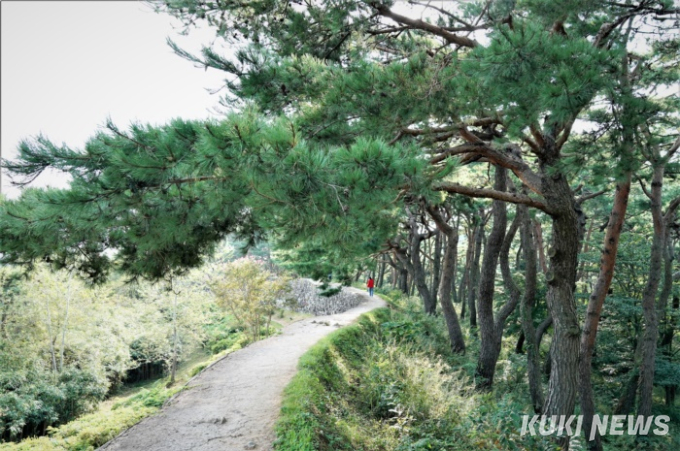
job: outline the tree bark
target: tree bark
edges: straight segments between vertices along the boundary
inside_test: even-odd
[[[540,266],[544,274],[548,271],[546,260],[545,252],[545,248],[542,231],[542,227],[538,219],[531,222],[533,222],[535,230],[536,247],[537,247]]]
[[[500,350],[501,331],[496,328],[493,306],[496,270],[505,235],[507,223],[507,210],[505,202],[495,199],[492,204],[493,225],[486,244],[479,285],[478,317],[480,334],[480,350],[475,375],[475,382],[477,389],[487,390],[492,386],[496,364]],[[494,189],[501,192],[505,192],[507,184],[505,168],[496,167]]]
[[[410,263],[407,258],[403,260],[408,270],[423,301],[423,305],[425,313],[430,314],[434,314],[436,310],[436,304],[433,299],[427,283],[426,274],[420,256],[420,249],[422,241],[427,237],[418,232],[418,227],[415,216],[409,212],[410,240],[410,246],[409,250],[410,256]]]
[[[546,143],[540,163],[543,194],[552,219],[552,241],[549,256],[549,266],[546,279],[548,285],[547,296],[547,304],[553,320],[553,339],[551,343],[551,367],[549,387],[543,411],[544,415],[572,415],[574,410],[578,388],[579,337],[580,333],[574,297],[579,241],[579,222],[576,202],[567,180],[558,167],[559,155],[552,145],[554,137],[546,136]],[[568,449],[568,438],[562,438],[557,441],[564,449]]]
[[[467,291],[469,288],[469,282],[472,264],[474,256],[475,240],[475,226],[471,226],[468,230],[466,234],[467,241],[465,261],[463,272],[463,276],[459,290],[459,298],[462,304],[461,311],[461,319],[465,317],[465,309],[467,301]]]
[[[655,360],[658,332],[658,319],[656,309],[656,301],[661,275],[661,268],[665,231],[661,202],[662,188],[665,164],[657,164],[654,168],[650,197],[654,231],[651,250],[648,279],[643,292],[642,304],[645,326],[642,341],[642,360],[640,370],[640,400],[637,415],[651,416],[653,383],[655,367]]]
[[[523,330],[522,329],[519,336],[515,346],[515,353],[518,354],[523,354],[524,352],[525,334]]]
[[[524,250],[525,258],[525,290],[522,299],[520,315],[527,349],[527,372],[531,399],[534,412],[538,414],[543,410],[544,398],[541,383],[541,378],[538,346],[540,342],[537,336],[533,323],[532,311],[535,303],[537,278],[537,263],[536,248],[532,230],[532,225],[526,208],[522,206],[517,212],[522,214],[521,222],[521,239]]]
[[[453,286],[452,281],[454,277],[455,262],[457,257],[458,229],[447,224],[434,206],[428,206],[427,210],[442,234],[446,235],[446,247],[443,262],[442,275],[439,286],[439,300],[446,324],[451,344],[452,351],[455,353],[465,353],[465,344],[459,320],[452,302],[452,298],[451,294]]]
[[[434,303],[433,313],[436,313],[436,308],[438,296],[438,290],[440,285],[441,273],[442,245],[442,241],[444,240],[443,233],[440,232],[435,234],[435,241],[433,257],[433,276],[431,290],[430,289],[433,305]],[[449,271],[453,271],[452,267]]]
[[[630,192],[632,175],[629,171],[617,185],[612,208],[604,240],[604,245],[600,262],[600,269],[596,283],[590,297],[583,329],[581,334],[579,371],[581,388],[580,393],[581,412],[584,416],[583,427],[584,436],[590,450],[602,451],[601,439],[598,432],[595,433],[594,440],[590,441],[593,419],[595,412],[594,398],[591,381],[592,359],[600,316],[603,304],[612,282],[622,227],[624,222]]]
[[[470,269],[470,275],[468,287],[468,295],[469,323],[471,328],[477,328],[477,314],[476,301],[478,288],[479,266],[483,240],[484,228],[484,223],[482,220],[480,214],[479,221],[475,229],[475,245],[472,265]]]
[[[587,231],[585,241],[584,239],[583,245],[582,252],[585,253],[589,251],[589,242],[594,226],[595,221],[591,220]],[[581,281],[585,273],[585,267],[586,261],[581,261],[578,272],[577,277],[577,281]],[[618,190],[618,184],[617,187]],[[630,181],[629,184],[630,186]]]

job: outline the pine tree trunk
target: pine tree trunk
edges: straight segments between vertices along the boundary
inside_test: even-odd
[[[479,285],[478,317],[480,336],[480,350],[475,375],[475,384],[477,389],[489,390],[492,385],[495,369],[500,349],[502,331],[496,329],[493,306],[495,286],[495,278],[499,257],[505,236],[507,221],[507,210],[505,201],[493,200],[492,205],[493,225],[486,244]],[[506,169],[496,166],[494,189],[503,193],[506,189]]]
[[[379,264],[379,270],[378,274],[377,287],[382,289],[384,281],[384,277],[387,265],[385,261],[381,259],[380,263]]]
[[[542,226],[538,220],[534,220],[533,223],[535,231],[535,235],[536,245],[538,252],[539,262],[541,269],[544,274],[548,271],[545,253],[545,248],[542,231]]]
[[[536,342],[539,349],[542,342],[542,340],[548,329],[552,324],[552,318],[549,314],[539,325],[536,330]]]
[[[651,208],[654,231],[650,259],[648,279],[643,293],[642,304],[645,326],[642,341],[642,359],[640,371],[640,402],[638,408],[638,415],[651,416],[653,383],[657,340],[658,336],[658,319],[656,309],[656,301],[661,275],[661,267],[665,233],[661,200],[664,165],[659,163],[654,169],[651,190]]]
[[[478,290],[478,284],[480,269],[479,267],[482,250],[483,237],[484,233],[484,225],[480,218],[480,221],[475,230],[475,243],[474,254],[471,268],[470,269],[470,275],[468,287],[468,295],[469,323],[471,328],[477,328],[477,314],[476,301]]]
[[[537,262],[536,249],[531,222],[526,206],[518,206],[518,211],[522,211],[521,238],[525,256],[525,289],[521,304],[520,316],[527,349],[527,372],[532,405],[535,413],[541,413],[544,402],[544,398],[541,383],[541,371],[539,359],[539,341],[533,323],[532,311],[535,303],[537,278]]]
[[[587,232],[586,237],[583,244],[582,252],[585,253],[589,251],[589,243],[593,228],[594,228],[595,221],[591,219]],[[586,261],[581,261],[577,275],[577,281],[581,281],[585,273],[585,267]],[[617,187],[618,190],[618,184]]]
[[[440,285],[442,252],[443,242],[446,238],[441,231],[435,235],[435,241],[433,257],[433,277],[431,289],[431,294],[433,305],[434,303],[433,313],[436,313],[436,308],[438,297],[438,290]],[[452,267],[451,271],[453,271]]]
[[[469,286],[469,281],[473,258],[474,257],[475,227],[471,227],[466,234],[467,241],[465,261],[463,271],[463,277],[459,289],[459,298],[462,304],[461,318],[464,318],[465,306],[467,299],[467,290]]]
[[[394,255],[406,269],[412,281],[412,285],[408,292],[412,292],[414,285],[417,290],[423,302],[424,311],[428,314],[434,314],[437,305],[432,306],[432,297],[427,283],[426,276],[420,257],[420,248],[423,236],[417,233],[417,227],[415,219],[412,215],[410,223],[411,228],[409,248],[410,257],[406,254],[406,250],[402,248],[393,248]]]
[[[172,318],[173,324],[173,344],[171,366],[171,375],[169,384],[171,385],[175,383],[176,378],[177,360],[178,331],[177,330],[177,294],[174,295],[173,308]]]
[[[549,267],[545,277],[548,285],[547,302],[553,321],[553,339],[551,343],[551,367],[549,387],[543,411],[544,415],[572,415],[574,410],[578,388],[579,339],[580,333],[574,296],[579,242],[579,221],[576,202],[567,180],[556,166],[558,156],[554,149],[545,148],[543,157],[541,161],[542,187],[544,198],[552,219],[552,241],[549,256]],[[557,441],[562,448],[568,449],[568,438],[562,438]],[[551,137],[547,142],[553,142]]]
[[[515,346],[515,353],[518,354],[523,354],[524,352],[525,334],[523,330],[521,330]]]
[[[451,297],[452,285],[451,280],[454,276],[453,269],[455,266],[455,261],[457,254],[457,231],[454,238],[454,232],[448,238],[443,263],[442,275],[439,288],[439,300],[451,343],[453,353],[465,353],[465,344],[461,328]]]
[[[465,353],[465,345],[460,323],[453,304],[451,294],[453,286],[452,280],[455,276],[454,272],[457,255],[458,231],[456,226],[449,226],[434,207],[428,205],[427,210],[433,219],[441,234],[446,236],[446,246],[443,261],[442,274],[439,287],[439,300],[451,343],[452,352],[457,353]]]
[[[408,270],[403,266],[401,266],[399,270],[399,277],[398,275],[399,283],[399,288],[405,295],[409,295]]]
[[[674,331],[675,327],[672,323],[668,323],[661,343],[666,354],[666,355],[671,356],[673,352],[672,349],[672,344],[674,336]],[[674,405],[676,397],[677,385],[665,387],[665,402],[666,406],[671,407]],[[672,306],[675,311],[680,310],[680,297],[673,297],[673,302]]]
[[[583,425],[584,436],[590,450],[602,451],[601,438],[596,430],[594,441],[590,441],[593,418],[595,411],[594,398],[591,381],[592,359],[601,312],[605,299],[612,282],[622,227],[625,219],[631,185],[631,175],[629,171],[617,185],[612,208],[604,240],[604,245],[600,262],[600,269],[596,283],[590,297],[583,329],[581,334],[580,349],[581,359],[579,363],[580,382],[581,386],[580,395],[581,412],[584,416]]]

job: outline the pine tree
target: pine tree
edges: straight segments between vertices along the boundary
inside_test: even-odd
[[[74,179],[69,190],[26,191],[20,200],[1,205],[0,244],[5,262],[28,262],[45,258],[61,266],[72,265],[98,280],[115,264],[132,275],[158,279],[167,273],[198,265],[220,239],[232,232],[253,241],[266,234],[282,249],[303,244],[338,261],[383,250],[408,215],[423,205],[440,206],[447,196],[459,195],[533,207],[550,217],[551,235],[547,272],[547,300],[553,324],[550,385],[542,412],[548,415],[571,415],[577,394],[580,331],[574,296],[577,274],[577,258],[586,223],[581,205],[603,186],[608,165],[601,148],[573,138],[576,121],[592,112],[592,106],[616,90],[622,62],[642,28],[652,30],[656,44],[637,66],[643,88],[673,77],[661,74],[677,57],[678,39],[664,33],[665,24],[679,15],[672,2],[660,0],[627,4],[573,0],[557,4],[548,1],[472,3],[464,7],[425,5],[426,19],[413,19],[389,3],[348,1],[303,3],[274,0],[248,3],[220,1],[169,0],[158,6],[191,24],[206,19],[236,51],[232,60],[207,47],[199,57],[174,47],[177,53],[195,62],[231,73],[227,103],[245,108],[222,121],[205,123],[176,120],[164,127],[133,126],[125,133],[111,124],[80,151],[54,145],[44,138],[22,144],[19,162],[4,162],[11,172],[32,177],[49,166],[69,173]],[[488,164],[509,171],[512,183],[527,188],[513,191],[465,176]],[[658,114],[658,103],[638,96],[644,115]],[[494,328],[484,327],[482,341],[494,343]],[[497,266],[492,257],[482,279],[487,282]],[[613,147],[606,157],[619,162],[621,149]],[[481,302],[488,307],[494,296],[487,289]],[[578,166],[584,162],[599,168],[586,173]],[[607,122],[593,115],[594,122],[606,129]],[[624,101],[611,96],[615,111]],[[579,193],[585,183],[592,193]],[[117,249],[115,257],[105,250]]]

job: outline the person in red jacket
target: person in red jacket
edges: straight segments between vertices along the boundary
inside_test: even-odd
[[[367,286],[369,294],[369,296],[373,297],[374,287],[374,281],[372,277],[369,277],[367,282]]]

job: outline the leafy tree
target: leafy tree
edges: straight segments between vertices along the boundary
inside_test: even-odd
[[[244,257],[225,266],[222,273],[212,286],[217,298],[217,302],[233,315],[239,323],[246,327],[252,341],[259,340],[263,325],[269,335],[271,319],[276,311],[276,301],[284,296],[289,290],[289,279],[284,276],[276,276],[263,267],[262,263],[252,258]]]

